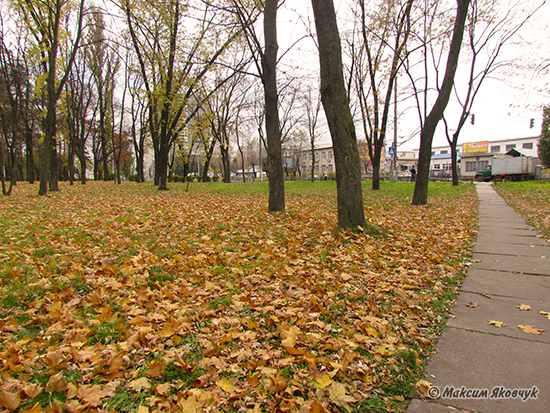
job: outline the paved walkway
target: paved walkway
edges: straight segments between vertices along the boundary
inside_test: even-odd
[[[436,352],[429,361],[425,378],[440,390],[441,396],[435,400],[425,399],[416,399],[411,402],[407,413],[448,413],[453,411],[495,413],[533,413],[550,411],[550,320],[538,312],[550,312],[550,244],[538,235],[494,190],[490,184],[477,184],[477,189],[480,201],[480,228],[473,256],[473,263],[464,282],[453,311],[454,317],[450,319],[436,347]],[[534,389],[538,398],[521,401],[514,389]],[[518,325],[530,325],[547,330],[540,335],[527,334],[519,329]],[[473,392],[466,390],[481,389],[480,398],[450,398],[451,385],[455,389],[454,396],[474,397]],[[507,325],[501,329],[489,324],[490,320],[501,321]],[[521,311],[516,307],[520,304],[529,305],[532,309],[528,311]],[[533,393],[522,392],[525,398]],[[482,393],[487,388],[487,399]],[[514,399],[505,396],[518,396]]]

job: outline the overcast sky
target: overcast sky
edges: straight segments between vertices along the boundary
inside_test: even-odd
[[[511,44],[505,48],[505,56],[507,60],[514,60],[524,67],[530,66],[533,70],[527,70],[511,67],[495,74],[494,78],[485,80],[471,110],[475,115],[475,124],[471,125],[469,120],[461,132],[459,143],[487,140],[537,136],[541,133],[542,105],[550,103],[550,77],[547,70],[541,72],[533,69],[544,59],[549,62],[550,56],[549,25],[550,5],[545,4],[532,20],[522,28],[520,37],[515,40],[521,44]],[[306,32],[304,22],[312,21],[310,1],[288,2],[279,13],[278,28],[280,50],[281,54]],[[312,40],[304,40],[291,52],[281,59],[281,67],[290,70],[298,67],[310,74],[313,83],[318,69],[318,58]],[[418,130],[418,115],[414,109],[407,109],[408,104],[398,106],[399,119],[398,134],[400,142]],[[338,12],[340,32],[344,32],[348,11],[346,1],[335,1]],[[470,66],[463,63],[457,70],[457,82],[464,81]],[[441,128],[434,137],[434,146],[446,145],[447,141]],[[403,148],[414,149],[419,147],[418,133],[416,137],[403,144]],[[456,114],[459,107],[451,101],[448,108]],[[322,140],[330,145],[330,138],[326,132]],[[359,127],[357,133],[359,140],[364,136]],[[535,119],[534,128],[530,128],[530,118]],[[389,130],[389,135],[393,141],[393,130]]]

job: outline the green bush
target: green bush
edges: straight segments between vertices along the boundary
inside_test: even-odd
[[[128,176],[128,180],[134,182],[138,181],[137,180],[137,176],[139,175],[136,174],[132,174]]]

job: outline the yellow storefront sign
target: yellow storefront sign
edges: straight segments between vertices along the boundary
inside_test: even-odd
[[[463,146],[463,154],[482,153],[487,153],[489,150],[489,142],[487,141],[480,141],[482,142],[464,143]]]

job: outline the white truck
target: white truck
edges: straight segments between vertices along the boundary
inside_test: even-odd
[[[535,168],[538,158],[534,158],[530,156],[525,156],[518,156],[498,158],[494,158],[492,164],[487,166],[485,170],[476,172],[476,180],[480,182],[485,181],[497,180],[510,181],[517,181],[534,179],[535,175]]]

